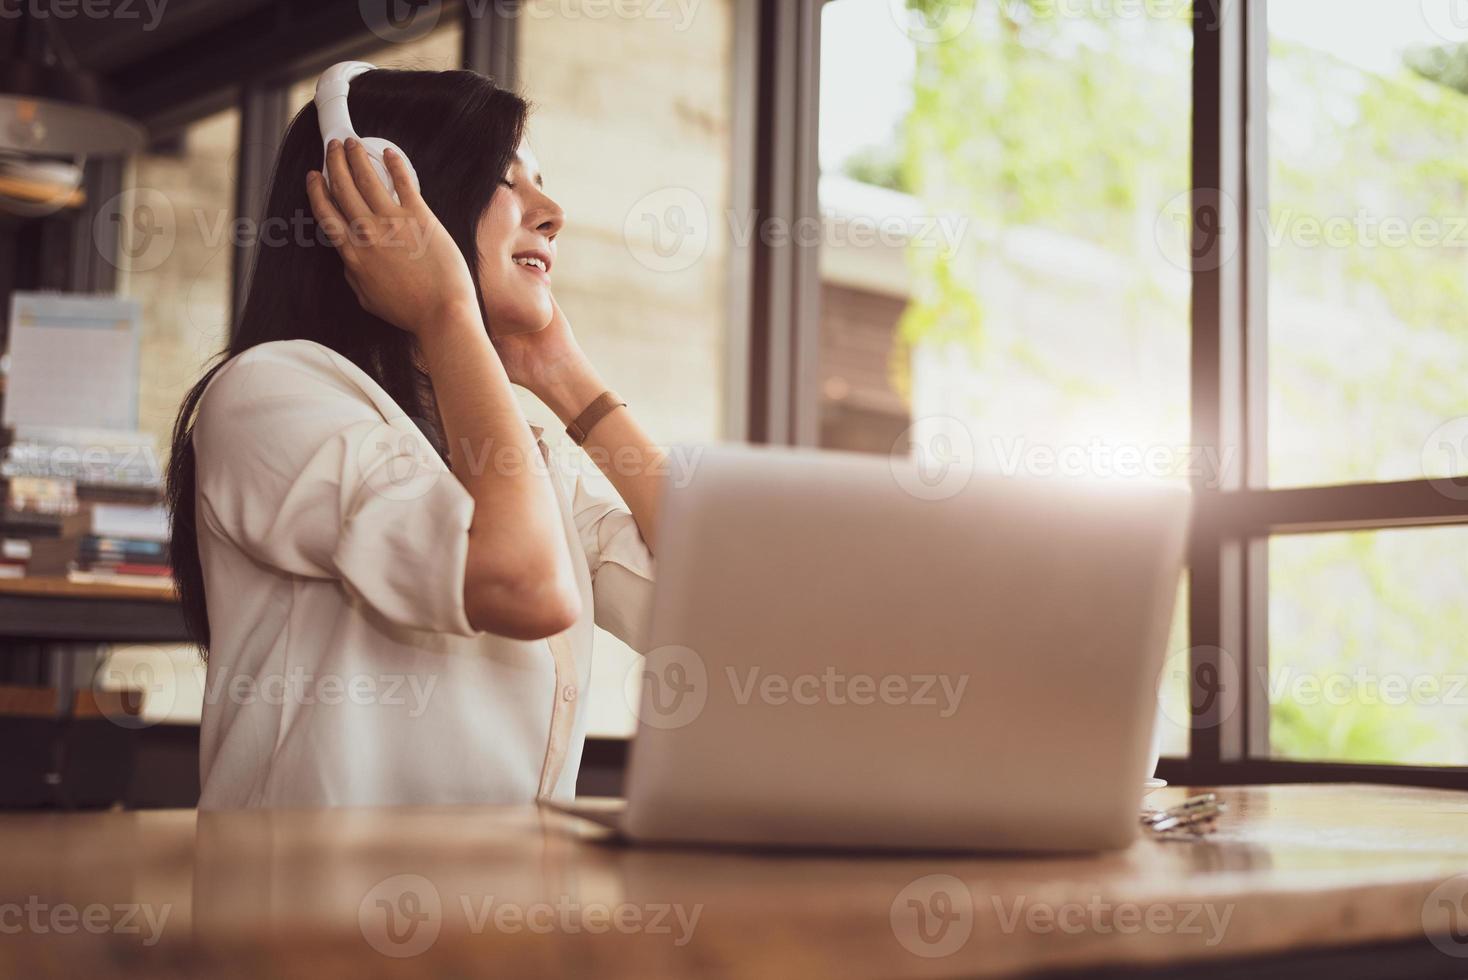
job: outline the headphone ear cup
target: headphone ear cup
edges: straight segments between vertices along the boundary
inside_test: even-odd
[[[418,178],[409,158],[397,145],[388,140],[377,137],[363,137],[361,141],[369,156],[374,170],[384,185],[392,195],[395,203],[401,203],[396,192],[393,188],[393,181],[384,160],[383,150],[391,148],[405,161],[415,190],[419,189]]]

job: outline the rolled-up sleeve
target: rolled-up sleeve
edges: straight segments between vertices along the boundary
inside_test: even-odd
[[[656,566],[655,559],[642,537],[634,517],[618,499],[592,489],[583,475],[577,473],[572,496],[573,517],[591,571],[595,622],[639,653],[648,653],[648,639]]]
[[[287,574],[339,580],[349,593],[393,623],[411,628],[472,636],[479,634],[468,622],[463,595],[473,498],[409,417],[390,418],[321,350],[269,343],[240,355],[217,374],[202,399],[193,435],[196,458],[198,519],[255,560]]]

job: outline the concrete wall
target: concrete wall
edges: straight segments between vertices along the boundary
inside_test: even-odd
[[[135,260],[123,254],[119,276],[119,291],[141,301],[142,316],[139,426],[157,437],[161,457],[166,455],[179,403],[198,378],[206,361],[223,346],[228,335],[232,241],[229,223],[234,218],[235,166],[238,144],[238,113],[231,109],[195,123],[184,134],[177,152],[140,154],[132,159],[123,183],[133,202],[122,213],[135,216],[123,226],[140,246]],[[171,248],[140,247],[150,219],[175,235]]]

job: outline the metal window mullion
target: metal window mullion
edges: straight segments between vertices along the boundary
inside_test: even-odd
[[[729,205],[732,214],[746,216],[756,212],[759,148],[767,139],[763,131],[766,115],[759,113],[761,46],[761,0],[735,0],[733,19],[730,148],[731,155]],[[725,359],[722,434],[726,440],[741,442],[751,437],[752,373],[753,247],[730,243],[726,272],[726,330],[723,349]]]
[[[463,20],[463,67],[488,76],[502,89],[516,90],[520,83],[518,68],[520,20],[518,0],[497,0],[486,3],[464,3],[461,12]]]
[[[753,372],[750,434],[753,441],[777,444],[788,443],[790,428],[790,312],[793,287],[792,269],[784,252],[774,247],[760,230],[788,219],[792,211],[796,164],[794,80],[798,55],[796,29],[798,13],[793,6],[765,0],[761,17],[761,34],[765,47],[759,104],[762,133],[760,145],[764,157],[757,168],[760,176],[752,225],[757,231],[748,244],[755,252],[755,305],[753,323]]]
[[[1268,71],[1268,10],[1265,2],[1240,5],[1243,22],[1243,169],[1241,239],[1243,305],[1244,389],[1244,481],[1249,490],[1268,488],[1269,320],[1268,277],[1270,256],[1266,237],[1261,233],[1269,214]],[[1271,755],[1269,679],[1270,673],[1269,624],[1269,537],[1255,534],[1245,543],[1243,661],[1246,678],[1242,687],[1243,747],[1245,758],[1267,758]]]
[[[248,81],[241,86],[239,98],[239,140],[236,175],[235,220],[248,219],[249,227],[258,228],[265,209],[273,167],[289,117],[288,86],[278,79]],[[247,296],[256,248],[253,235],[238,235],[234,240],[231,278],[232,310],[231,331],[238,322]]]
[[[1208,519],[1238,534],[1253,535],[1303,533],[1468,524],[1468,500],[1456,499],[1457,483],[1450,488],[1436,480],[1422,479],[1379,483],[1252,490],[1211,495]]]
[[[1193,286],[1190,367],[1193,445],[1218,460],[1236,461],[1245,447],[1244,309],[1243,226],[1240,209],[1244,201],[1245,94],[1244,20],[1242,4],[1198,4],[1194,12],[1193,137]],[[1248,704],[1245,682],[1246,558],[1243,542],[1218,521],[1197,521],[1190,546],[1189,630],[1190,634],[1190,692],[1193,708],[1190,758],[1204,767],[1243,758]],[[1214,474],[1200,473],[1193,484],[1202,513],[1210,513],[1217,495],[1241,488],[1241,467],[1229,465]]]
[[[800,48],[797,55],[795,152],[796,158],[793,193],[794,229],[806,229],[793,237],[789,255],[794,292],[791,298],[791,395],[790,441],[793,445],[815,447],[820,442],[820,251],[825,229],[819,203],[819,104],[821,21],[824,0],[797,4]]]
[[[818,441],[819,394],[817,389],[819,293],[818,125],[819,3],[789,3],[764,0],[760,7],[760,46],[756,128],[755,191],[750,249],[749,388],[747,436],[753,442],[812,445]]]
[[[117,273],[121,223],[99,220],[104,210],[112,210],[116,198],[122,192],[124,159],[116,156],[90,158],[85,165],[84,176],[85,202],[72,219],[71,270],[68,291],[87,293],[114,293],[118,287]]]

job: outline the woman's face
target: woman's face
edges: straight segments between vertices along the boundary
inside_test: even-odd
[[[502,185],[497,188],[476,230],[479,255],[479,280],[492,336],[533,332],[547,326],[552,316],[551,279],[556,252],[555,240],[566,218],[558,204],[544,193],[539,166],[527,143],[521,142]]]

